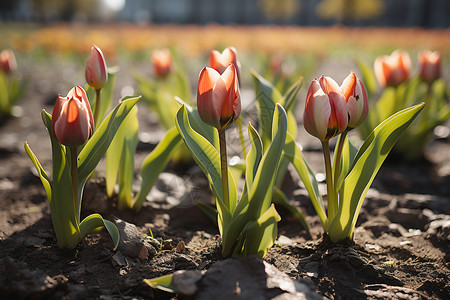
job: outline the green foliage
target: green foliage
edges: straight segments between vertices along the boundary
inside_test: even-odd
[[[247,157],[245,173],[246,181],[240,200],[237,202],[237,192],[232,173],[228,169],[229,185],[229,206],[224,204],[220,171],[220,155],[216,147],[191,127],[187,109],[183,105],[177,113],[177,127],[182,137],[194,158],[207,177],[216,200],[216,205],[218,213],[218,224],[222,239],[222,255],[226,257],[236,255],[245,255],[257,254],[263,257],[276,239],[277,223],[280,219],[275,209],[271,204],[273,186],[276,172],[281,156],[286,135],[287,125],[287,118],[284,109],[280,106],[276,107],[273,120],[276,124],[273,129],[273,136],[266,152],[264,154],[261,139],[255,129],[250,124],[249,131],[252,147]]]
[[[106,173],[105,177],[106,185],[106,190],[108,197],[112,197],[114,193],[114,187],[118,177],[119,184],[118,201],[118,209],[131,208],[132,206],[132,188],[134,176],[134,160],[138,139],[138,118],[137,120],[138,107],[134,106],[130,112],[124,120],[116,133],[112,142],[106,153]]]

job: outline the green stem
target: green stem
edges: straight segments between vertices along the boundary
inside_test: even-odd
[[[78,188],[78,179],[77,158],[77,147],[70,147],[71,157],[71,174],[72,182],[73,196],[75,209],[76,219],[78,223],[80,222],[79,209]]]
[[[338,198],[338,181],[340,172],[341,162],[342,151],[347,134],[349,131],[348,127],[340,136],[338,145],[336,149],[336,158],[334,168],[334,175],[333,179],[334,191],[334,198],[337,205],[337,207],[339,207]]]
[[[322,141],[322,145],[324,156],[325,167],[326,175],[327,190],[328,212],[328,219],[331,223],[333,219],[336,214],[337,210],[337,206],[335,202],[334,195],[333,179],[331,162],[330,155],[329,145],[328,141]]]
[[[223,201],[226,207],[230,209],[229,198],[229,192],[228,187],[229,189],[228,180],[227,155],[226,146],[226,140],[225,129],[218,129],[220,146],[221,169],[222,181]]]
[[[100,103],[100,93],[101,89],[97,89],[95,90],[96,92],[96,101],[95,105],[94,120],[95,124],[97,124],[98,120],[98,115]]]
[[[245,141],[244,139],[242,127],[242,123],[241,118],[238,118],[236,121],[237,123],[239,135],[239,137],[242,149],[242,152],[244,160],[246,159],[247,153],[245,145]]]

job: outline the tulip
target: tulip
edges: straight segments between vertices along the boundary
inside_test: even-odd
[[[362,123],[366,117],[368,113],[368,98],[364,87],[362,83],[356,76],[352,71],[351,74],[342,82],[341,89],[347,104],[348,120],[348,128],[352,129],[356,127]]]
[[[199,76],[197,99],[197,106],[199,115],[203,122],[220,130],[223,129],[233,122],[239,117],[241,108],[239,87],[235,65],[231,64],[225,70],[221,76],[219,72],[212,68],[206,67],[203,68]]]
[[[419,68],[419,75],[421,79],[429,84],[440,77],[441,59],[441,54],[436,51],[433,52],[429,50],[425,50],[420,52],[418,56]]]
[[[75,147],[83,144],[92,136],[94,129],[94,121],[88,99],[85,90],[77,85],[71,89],[66,97],[62,97],[59,95],[54,107],[52,117],[52,128],[54,136],[58,142],[68,147]]]
[[[345,130],[348,124],[348,118],[346,105],[346,101],[338,84],[330,77],[321,76],[319,80],[315,79],[312,82],[308,90],[303,119],[304,126],[307,132],[323,141],[327,141]]]
[[[153,65],[155,74],[159,77],[164,77],[168,75],[171,71],[172,67],[172,57],[169,49],[165,48],[166,49],[155,50],[153,51],[151,60],[152,60]]]
[[[10,50],[4,50],[0,52],[0,70],[6,73],[10,73],[16,70],[17,66],[15,57],[14,53]]]
[[[374,69],[376,77],[379,83],[382,87],[389,86],[397,86],[403,82],[408,80],[411,68],[411,62],[409,54],[405,51],[401,50],[396,50],[389,56],[381,56],[377,58],[374,63]]]
[[[238,60],[237,59],[237,50],[233,47],[228,47],[224,49],[222,53],[216,50],[211,51],[209,58],[209,66],[214,69],[221,74],[223,73],[230,64],[232,64],[235,66],[238,78],[239,81],[240,77],[240,64]]]
[[[87,61],[85,72],[85,77],[88,84],[95,90],[99,90],[105,86],[107,82],[108,78],[107,68],[105,60],[102,52],[100,48],[94,45],[91,50],[91,53]]]

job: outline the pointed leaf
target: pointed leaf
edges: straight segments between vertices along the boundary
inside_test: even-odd
[[[85,145],[83,149],[79,154],[78,159],[79,181],[79,186],[83,186],[90,175],[94,170],[108,148],[121,124],[136,103],[141,97],[137,97],[135,98],[126,98],[117,105],[114,110],[109,113],[102,123],[96,130],[93,135]]]
[[[176,286],[172,284],[173,274],[169,274],[157,278],[151,279],[145,279],[143,280],[146,284],[155,289],[158,289],[167,292],[171,293],[175,293],[179,292]]]
[[[375,76],[375,75],[370,67],[366,64],[359,60],[356,61],[356,62],[358,66],[361,71],[362,77],[362,81],[366,89],[369,100],[376,91],[377,89],[377,82]]]
[[[284,148],[284,156],[288,158],[292,163],[300,177],[311,199],[312,203],[321,222],[325,230],[328,223],[324,206],[322,198],[319,192],[318,183],[315,177],[314,173],[309,166],[303,156],[300,148],[295,141],[295,140],[291,135],[287,134],[286,141]]]
[[[50,180],[35,154],[32,151],[29,146],[27,142],[26,141],[24,146],[26,151],[26,152],[30,158],[38,173],[40,179],[45,189],[48,201],[51,202],[52,196],[52,189]]]
[[[273,117],[274,123],[277,131],[271,143],[262,158],[255,176],[253,184],[249,190],[248,195],[250,204],[249,205],[249,212],[254,217],[258,217],[270,207],[272,195],[272,189],[276,173],[285,142],[286,137],[287,121],[286,113],[281,105],[277,104],[276,108],[276,112]]]
[[[132,200],[132,187],[134,176],[134,158],[138,141],[138,118],[137,120],[138,107],[134,106],[122,123],[115,135],[106,153],[106,173],[105,177],[106,181],[106,189],[108,197],[112,197],[117,177],[118,176],[119,180],[118,209],[131,208]]]
[[[271,140],[272,126],[272,121],[273,115],[275,108],[276,103],[284,104],[284,99],[280,92],[269,82],[260,75],[254,71],[252,71],[253,79],[258,110],[259,119],[261,128],[260,132],[264,147],[266,149]]]
[[[337,241],[353,235],[353,230],[357,220],[361,206],[368,190],[382,164],[397,140],[403,132],[423,109],[424,103],[405,109],[393,115],[377,126],[361,147],[356,156],[352,167],[341,188],[340,195],[342,197],[337,215],[331,222],[329,229],[329,234],[332,241]]]
[[[119,244],[120,239],[120,235],[118,230],[116,226],[113,222],[103,219],[100,214],[91,214],[84,219],[80,224],[81,238],[84,238],[88,234],[103,227],[105,227],[110,235],[113,241],[114,246],[113,250],[116,250]]]
[[[223,201],[223,198],[220,165],[220,154],[212,144],[206,139],[193,130],[189,121],[186,107],[183,105],[177,113],[176,124],[179,132],[194,158],[204,173],[208,180],[211,188],[216,199],[216,203],[219,214],[219,229],[222,230],[222,224],[228,222],[237,202],[237,193],[233,178],[229,171],[229,181],[230,187],[229,192],[230,208],[226,207]]]
[[[158,144],[152,152],[147,155],[141,167],[140,176],[142,180],[140,190],[133,201],[133,205],[134,209],[140,209],[145,200],[147,195],[157,180],[158,176],[162,172],[169,162],[171,157],[174,152],[181,144],[181,137],[175,127],[168,131],[162,140]]]
[[[248,227],[244,231],[245,235],[245,239],[241,253],[242,256],[255,255],[255,254],[263,258],[276,240],[278,232],[277,228],[277,224],[281,219],[275,208],[273,204],[272,204],[267,211],[266,211],[254,222],[250,223]]]
[[[283,105],[287,113],[292,112],[296,106],[298,97],[296,97],[302,85],[303,81],[303,77],[300,77],[286,92],[283,96],[284,100],[284,105]]]
[[[274,189],[272,201],[274,204],[283,206],[284,208],[288,210],[291,214],[301,225],[309,234],[309,227],[307,223],[303,214],[299,208],[292,205],[289,201],[285,194],[279,189],[275,187]]]

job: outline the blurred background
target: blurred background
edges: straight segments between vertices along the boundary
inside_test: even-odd
[[[30,21],[44,23],[60,21],[119,22],[164,24],[168,23],[191,24],[205,24],[214,23],[227,25],[231,24],[264,25],[275,24],[280,25],[325,26],[336,24],[352,26],[403,27],[415,26],[426,28],[447,28],[450,24],[450,1],[446,0],[366,0],[362,1],[352,0],[230,0],[226,1],[218,0],[68,0],[64,1],[56,0],[2,0],[0,4],[0,21]]]

